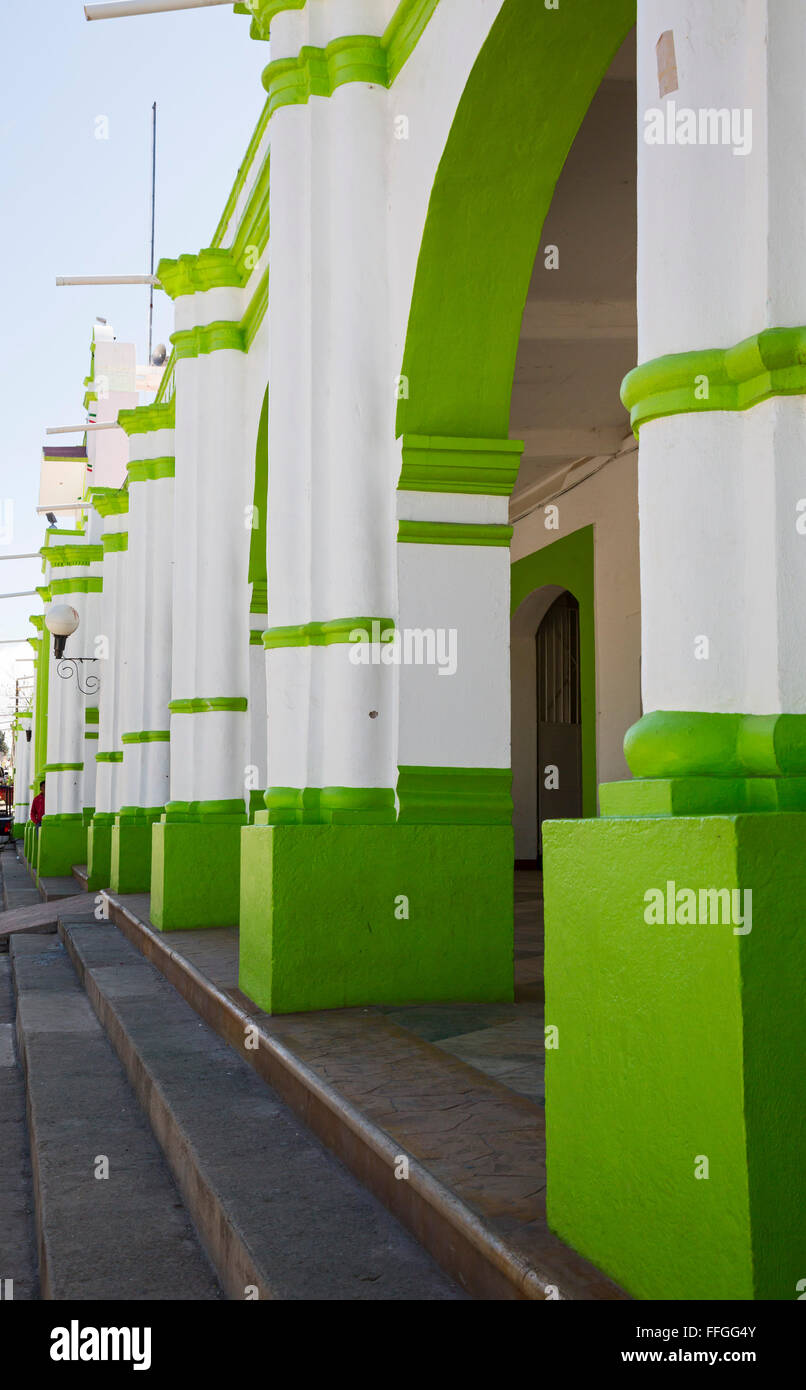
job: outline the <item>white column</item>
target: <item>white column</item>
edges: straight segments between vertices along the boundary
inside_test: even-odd
[[[19,718],[16,736],[14,780],[14,817],[16,826],[23,825],[28,819],[30,807],[31,755],[33,744],[27,736],[32,730],[32,720],[30,716],[23,715]]]
[[[794,249],[806,217],[806,185],[801,154],[806,138],[806,104],[802,97],[806,42],[802,5],[791,0],[643,0],[638,15],[639,169],[639,361],[710,348],[729,348],[766,329],[806,325],[806,262]],[[806,590],[806,538],[797,530],[806,450],[806,406],[802,395],[776,396],[747,410],[679,414],[649,421],[640,430],[639,496],[641,529],[642,665],[644,709],[761,714],[806,711],[806,655],[798,596]],[[703,111],[723,110],[731,115],[719,143],[669,143],[673,103],[680,123],[693,111],[699,131]],[[660,96],[656,47],[661,35],[672,33],[678,78],[675,90]],[[664,143],[653,143],[645,113],[660,108],[668,129]]]

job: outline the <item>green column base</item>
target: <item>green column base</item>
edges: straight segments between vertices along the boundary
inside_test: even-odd
[[[239,985],[264,1011],[280,1013],[352,1006],[447,1001],[511,1001],[513,997],[513,846],[510,826],[390,825],[256,825],[242,831]]]
[[[187,929],[237,924],[239,919],[240,866],[240,834],[246,815],[216,818],[212,815],[185,820],[172,820],[170,807],[166,817],[154,824],[152,830],[151,898],[150,913],[152,923],[161,930]]]
[[[111,836],[116,814],[109,812],[98,812],[93,817],[87,833],[87,849],[88,891],[92,892],[110,887],[111,866]]]
[[[14,822],[12,826],[12,839],[17,840],[24,839],[25,827],[25,822]]]
[[[557,1029],[556,1048],[547,1047],[548,1218],[552,1229],[640,1300],[798,1299],[798,1282],[806,1277],[806,1226],[802,1220],[806,1133],[802,1070],[806,1039],[803,981],[806,977],[806,816],[763,813],[734,816],[635,818],[556,822],[544,824],[546,1025]],[[704,890],[739,890],[736,904],[707,899]],[[740,923],[751,892],[752,928]]]
[[[152,841],[152,827],[159,819],[163,812],[163,807],[153,808],[126,808],[116,818],[111,834],[111,860],[110,887],[113,894],[148,893],[151,887]]]
[[[39,832],[37,878],[64,876],[70,876],[73,865],[86,863],[87,849],[87,834],[81,814],[44,816]]]

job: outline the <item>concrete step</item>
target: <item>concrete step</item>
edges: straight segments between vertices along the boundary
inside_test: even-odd
[[[29,1300],[38,1297],[38,1287],[33,1196],[25,1110],[25,1084],[15,1045],[15,1005],[9,957],[0,958],[0,1154],[2,1158],[2,1177],[0,1181],[0,1297],[17,1301]]]
[[[10,953],[17,999],[17,1040],[25,1074],[41,1291],[45,1299],[112,1300],[216,1300],[222,1295],[160,1150],[115,1055],[81,987],[63,945],[57,937],[14,936]]]
[[[0,873],[2,877],[2,907],[5,912],[38,903],[40,899],[36,887],[32,884],[24,861],[20,858],[11,846],[0,851]]]
[[[80,892],[88,892],[88,869],[87,865],[72,865],[72,876],[78,885]]]
[[[39,877],[38,886],[40,899],[47,903],[56,902],[77,895],[83,891],[71,874],[70,876]]]
[[[83,925],[63,922],[59,929],[92,1003],[114,1045],[160,1143],[228,1296],[243,1300],[246,1288],[257,1288],[260,1298],[295,1300],[454,1300],[466,1297],[384,1207],[312,1135],[253,1069],[204,1023],[180,995],[111,924]]]

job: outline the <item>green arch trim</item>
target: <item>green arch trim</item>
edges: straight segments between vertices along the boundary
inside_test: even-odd
[[[774,396],[806,394],[806,327],[767,329],[727,349],[705,349],[663,356],[639,365],[624,378],[621,394],[622,401],[631,414],[631,423],[636,436],[641,425],[651,420],[676,414],[709,411],[744,411]]]
[[[173,714],[182,714],[212,712],[245,712],[248,708],[248,702],[246,697],[199,697],[197,698],[172,700],[169,704],[169,712]]]
[[[121,741],[124,745],[135,744],[141,744],[157,742],[170,742],[170,731],[166,730],[130,732],[122,734]]]
[[[806,776],[806,714],[751,715],[696,712],[656,711],[645,715],[626,733],[624,745],[628,764],[635,778],[714,777],[733,778]]]
[[[136,482],[151,481],[175,477],[175,456],[161,456],[161,457],[145,460],[132,460],[128,466],[128,478],[130,485]]]
[[[355,617],[321,622],[312,622],[300,625],[272,628],[262,634],[263,647],[268,650],[291,647],[324,646],[350,643],[352,632],[362,631],[369,640],[378,642],[384,640],[384,635],[395,630],[394,619],[382,618]]]
[[[517,561],[511,567],[511,615],[537,589],[551,585],[567,589],[578,602],[580,626],[583,815],[591,818],[597,814],[596,724],[597,715],[595,655],[594,546],[594,527],[588,525]]]
[[[465,86],[434,182],[418,263],[402,367],[409,394],[398,402],[397,433],[504,440],[508,435],[512,385],[524,306],[546,214],[573,139],[614,56],[635,21],[636,0],[576,0],[551,10],[533,0],[505,0]]]
[[[251,529],[248,571],[248,581],[253,586],[250,612],[267,612],[267,557],[266,553],[267,535],[266,531],[268,487],[268,417],[269,395],[268,386],[264,395],[258,426],[256,445],[253,499],[255,526]],[[256,603],[264,606],[255,607]]]

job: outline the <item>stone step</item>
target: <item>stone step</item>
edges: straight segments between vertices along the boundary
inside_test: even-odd
[[[40,899],[47,903],[56,902],[77,895],[83,891],[71,874],[70,876],[39,877],[38,886]]]
[[[10,959],[6,956],[0,959],[0,1151],[3,1167],[0,1183],[0,1297],[17,1301],[29,1300],[38,1297],[38,1287],[33,1196],[25,1110],[25,1084],[15,1045],[15,1006]]]
[[[220,1300],[221,1291],[157,1143],[58,937],[48,938],[23,935],[12,938],[11,957],[17,1001],[17,1040],[25,1077],[41,1293],[45,1299],[104,1300]]]
[[[257,1289],[259,1297],[292,1300],[454,1300],[466,1297],[395,1219],[304,1126],[253,1069],[204,1023],[180,995],[111,924],[63,922],[59,929],[92,1003],[118,1053],[160,1143],[222,1283],[231,1299],[244,1299],[247,1289]]]
[[[238,990],[238,933],[232,928],[161,932],[149,921],[149,896],[102,894],[111,918],[126,937],[186,999],[199,1017],[212,1027],[420,1241],[443,1267],[476,1299],[625,1300],[626,1293],[549,1230],[545,1202],[545,1113],[543,1108],[370,1008],[270,1017]],[[407,1161],[408,1180],[397,1180],[401,1156]]]

